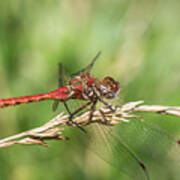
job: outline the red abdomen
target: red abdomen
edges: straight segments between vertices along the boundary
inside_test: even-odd
[[[54,91],[48,93],[38,94],[39,95],[26,96],[11,98],[4,99],[0,99],[0,108],[2,108],[10,106],[14,106],[18,105],[25,104],[33,102],[36,102],[44,100],[51,100],[56,99],[60,101],[63,101],[67,99],[69,94],[68,88],[64,87],[62,87]]]

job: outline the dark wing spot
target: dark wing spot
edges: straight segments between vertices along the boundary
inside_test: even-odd
[[[177,142],[180,146],[180,140],[179,140]]]

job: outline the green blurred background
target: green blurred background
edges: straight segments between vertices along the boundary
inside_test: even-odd
[[[179,11],[180,3],[178,0],[142,0],[138,1],[128,0],[102,0],[96,1],[84,0],[33,0],[29,1],[17,0],[8,0],[0,2],[0,97],[2,98],[34,94],[50,91],[57,87],[58,73],[58,62],[63,62],[66,68],[70,72],[75,72],[87,65],[100,49],[102,54],[93,70],[93,74],[100,78],[109,75],[119,80],[121,84],[122,90],[120,95],[121,99],[121,103],[130,101],[143,100],[148,104],[156,104],[180,106],[180,17]],[[124,179],[118,172],[99,158],[93,156],[89,151],[84,159],[80,155],[73,155],[73,149],[68,147],[66,142],[50,142],[51,148],[19,146],[16,146],[0,150],[0,180],[38,180],[42,179],[46,180],[73,179]],[[0,134],[1,138],[15,134],[43,124],[49,120],[57,114],[51,111],[52,102],[48,101],[21,106],[14,108],[9,108],[0,110]],[[180,136],[180,119],[168,116],[158,116],[145,114],[144,119],[157,125],[171,134],[176,138]],[[157,172],[152,173],[153,179],[171,179],[175,180],[180,179],[180,173],[174,170],[177,169],[177,162],[171,164],[167,164],[167,168],[159,168]],[[175,160],[180,161],[178,155]],[[158,168],[158,163],[153,165]]]

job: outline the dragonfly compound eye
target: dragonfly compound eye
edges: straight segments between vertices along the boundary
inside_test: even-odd
[[[120,83],[116,81],[112,78],[108,76],[109,77],[105,77],[103,81],[103,83],[102,90],[105,97],[110,99],[116,97],[119,93],[119,88],[120,90],[119,84]]]

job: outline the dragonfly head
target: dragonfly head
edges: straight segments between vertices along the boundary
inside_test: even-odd
[[[120,83],[116,81],[112,78],[108,76],[103,79],[101,87],[101,91],[103,95],[104,96],[108,99],[111,99],[115,97],[119,94],[120,89],[119,84]]]

